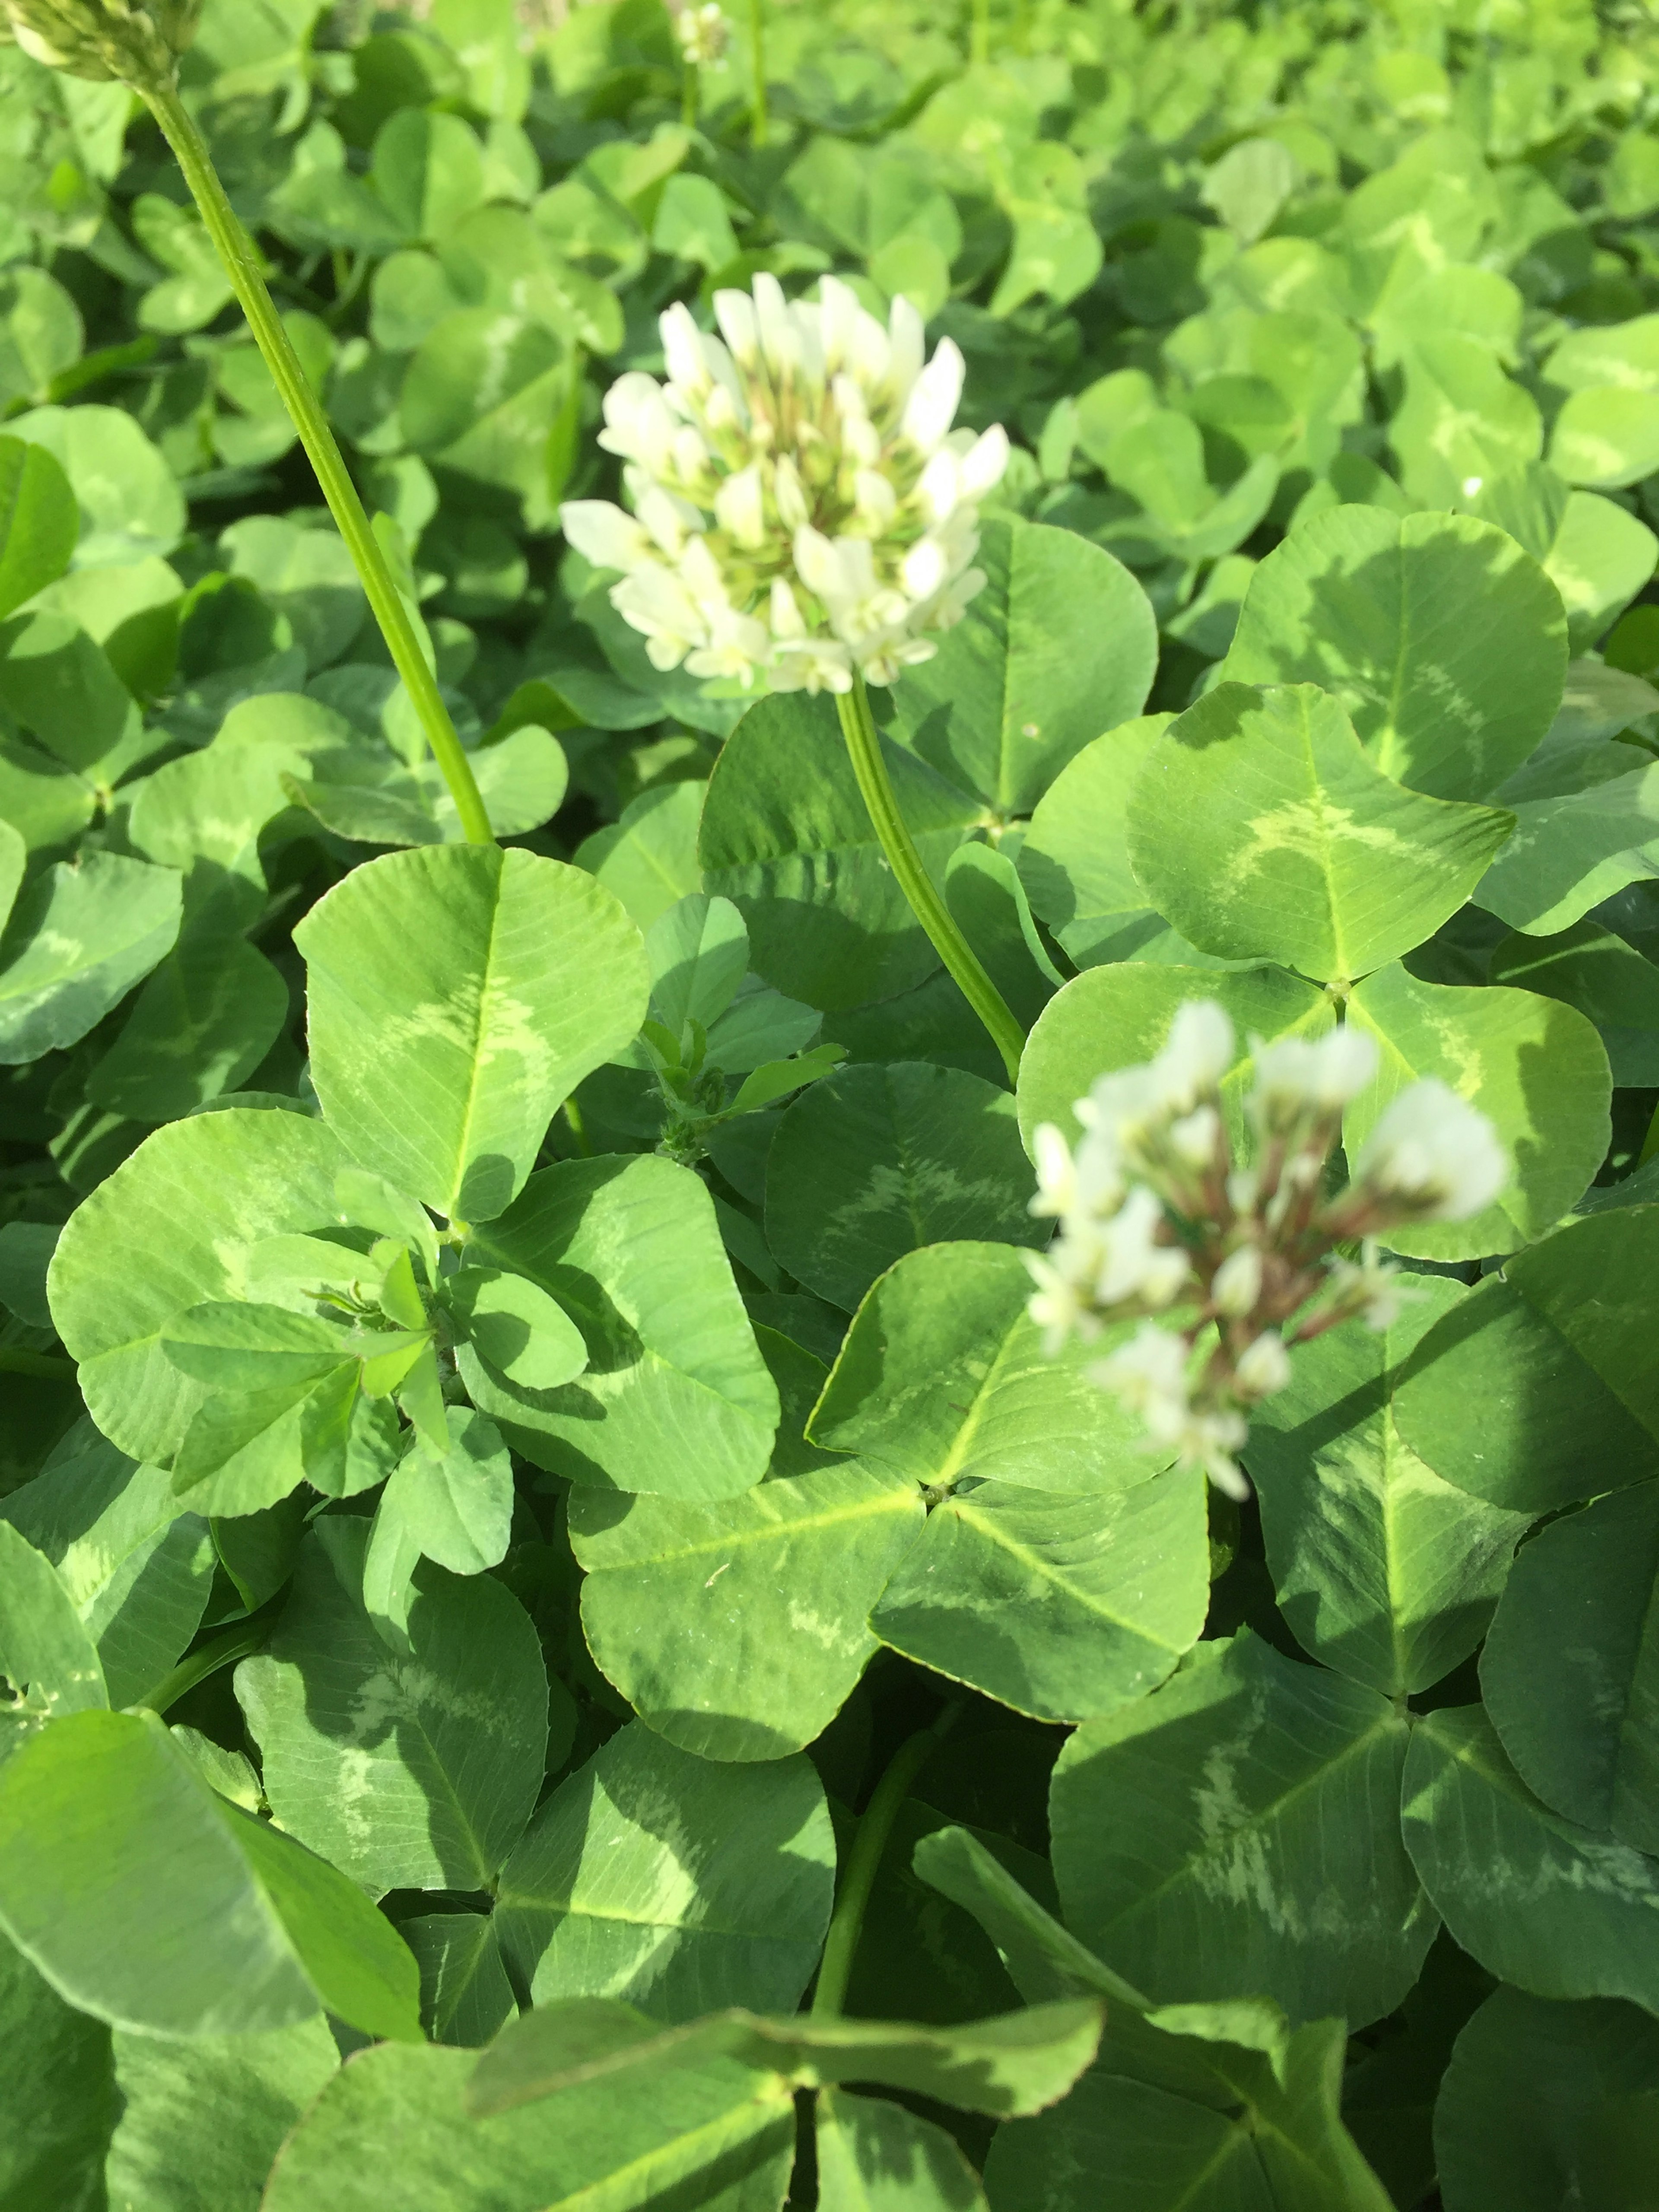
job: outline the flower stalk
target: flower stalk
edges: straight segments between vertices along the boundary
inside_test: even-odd
[[[930,876],[904,821],[886,767],[863,678],[858,674],[850,690],[836,695],[841,725],[862,796],[886,858],[910,908],[996,1047],[1012,1085],[1017,1085],[1025,1036],[1018,1023],[962,932]]]
[[[769,118],[764,36],[764,0],[750,0],[749,10],[752,94],[751,100],[751,146],[757,150],[766,147],[769,135]]]
[[[859,1823],[826,1937],[810,2014],[816,2020],[833,2019],[841,2015],[867,1905],[896,1816],[927,1764],[955,1725],[964,1706],[959,1697],[946,1705],[931,1724],[904,1741],[884,1772]]]
[[[178,161],[356,569],[370,605],[448,789],[468,842],[494,842],[488,813],[468,760],[389,563],[362,503],[320,402],[313,390],[264,283],[253,247],[230,204],[202,135],[170,80],[137,84]]]

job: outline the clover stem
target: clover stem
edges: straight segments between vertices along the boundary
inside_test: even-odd
[[[688,128],[694,128],[698,121],[700,101],[699,68],[696,63],[688,61],[684,64],[682,77],[682,122]]]
[[[841,2014],[867,1905],[898,1810],[930,1758],[953,1728],[963,1707],[960,1698],[948,1703],[929,1726],[904,1741],[884,1771],[859,1823],[824,1944],[810,2015],[816,2019],[836,2018]]]
[[[484,803],[406,605],[368,518],[319,398],[313,390],[260,272],[255,251],[225,192],[206,143],[173,86],[139,88],[171,147],[362,582],[367,598],[448,788],[467,841],[483,845],[495,842]]]
[[[752,82],[751,123],[751,144],[756,149],[764,147],[768,138],[768,109],[764,34],[764,0],[750,0],[750,19]]]
[[[1011,1084],[1016,1084],[1025,1037],[1020,1025],[964,936],[929,875],[904,822],[887,770],[863,677],[858,674],[851,691],[836,696],[840,720],[860,791],[886,857],[909,904],[945,966],[989,1034],[1003,1061]]]
[[[970,0],[969,61],[975,64],[989,60],[990,24],[988,0]]]

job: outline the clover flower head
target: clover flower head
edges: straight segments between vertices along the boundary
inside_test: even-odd
[[[1479,1214],[1495,1199],[1509,1180],[1511,1166],[1488,1119],[1437,1079],[1422,1079],[1392,1100],[1361,1148],[1354,1166],[1354,1182],[1401,1215],[1418,1220],[1456,1221]]]
[[[1376,1045],[1369,1034],[1345,1023],[1313,1042],[1290,1035],[1266,1042],[1254,1036],[1250,1041],[1256,1081],[1249,1103],[1253,1119],[1264,1132],[1285,1133],[1309,1117],[1337,1115],[1372,1081],[1378,1059]]]
[[[821,279],[817,302],[787,301],[775,276],[757,275],[751,291],[715,295],[718,337],[702,331],[683,303],[659,319],[668,380],[629,371],[606,394],[601,446],[621,457],[632,515],[607,501],[567,501],[560,517],[568,543],[599,567],[623,569],[611,603],[645,638],[654,665],[769,690],[849,691],[858,673],[883,684],[936,652],[935,636],[957,621],[985,579],[971,564],[977,547],[977,503],[1000,479],[1008,452],[1003,430],[952,431],[964,371],[961,353],[948,339],[926,361],[922,322],[907,300],[895,298],[885,328],[838,279]]]
[[[9,35],[34,61],[94,82],[116,80],[143,88],[158,88],[173,83],[177,58],[191,43],[198,26],[202,0],[0,0],[0,35]]]
[[[710,67],[719,63],[726,51],[730,34],[730,22],[716,0],[709,0],[704,5],[684,5],[675,18],[675,32],[684,62],[691,67]]]
[[[1257,1079],[1248,1115],[1259,1139],[1254,1160],[1238,1158],[1221,1107],[1219,1083],[1234,1060],[1235,1031],[1223,1008],[1200,1000],[1179,1007],[1162,1049],[1147,1063],[1104,1073],[1073,1109],[1084,1133],[1074,1149],[1057,1126],[1041,1125],[1032,1140],[1038,1187],[1030,1211],[1059,1224],[1048,1253],[1026,1259],[1037,1286],[1027,1309],[1051,1358],[1072,1338],[1091,1343],[1109,1323],[1158,1316],[1089,1371],[1142,1419],[1151,1447],[1168,1450],[1234,1497],[1246,1494],[1238,1460],[1255,1406],[1291,1382],[1292,1347],[1356,1316],[1386,1329],[1413,1292],[1375,1241],[1392,1224],[1467,1218],[1483,1210],[1507,1182],[1510,1166],[1489,1121],[1436,1079],[1423,1080],[1394,1100],[1358,1153],[1347,1188],[1332,1194],[1327,1177],[1340,1143],[1343,1112],[1376,1079],[1379,1053],[1369,1034],[1341,1025],[1318,1038],[1250,1039]],[[1340,1248],[1359,1239],[1358,1262]]]
[[[1361,1315],[1369,1327],[1381,1333],[1391,1327],[1409,1299],[1417,1294],[1403,1281],[1399,1266],[1381,1258],[1375,1239],[1364,1240],[1358,1263],[1340,1256],[1330,1263],[1329,1278],[1335,1301]]]

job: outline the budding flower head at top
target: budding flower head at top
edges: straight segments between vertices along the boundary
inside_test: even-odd
[[[0,34],[9,33],[33,60],[77,76],[97,81],[118,80],[140,89],[159,88],[173,83],[177,58],[193,41],[198,24],[203,0],[0,0]]]
[[[751,291],[714,295],[720,338],[702,331],[684,303],[660,317],[668,380],[629,371],[607,392],[600,445],[621,457],[631,513],[605,501],[567,501],[560,518],[568,542],[596,566],[623,572],[610,594],[617,611],[644,636],[654,666],[770,690],[849,691],[857,672],[884,685],[937,651],[933,636],[957,622],[985,579],[971,564],[978,543],[976,503],[1000,481],[1008,454],[1005,433],[951,431],[963,376],[962,354],[949,339],[926,362],[922,320],[905,298],[895,297],[885,328],[838,279],[822,278],[817,302],[787,301],[775,276],[757,275]]]
[[[723,58],[728,45],[730,32],[729,21],[716,0],[707,0],[707,5],[684,5],[675,18],[675,31],[683,57],[687,64],[695,68],[713,66]]]

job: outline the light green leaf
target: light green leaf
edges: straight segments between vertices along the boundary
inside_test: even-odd
[[[437,1568],[422,1568],[408,1620],[409,1656],[393,1653],[375,1632],[361,1595],[368,1524],[356,1516],[325,1517],[301,1548],[293,1592],[267,1648],[237,1668],[236,1691],[263,1754],[264,1792],[281,1826],[364,1887],[482,1889],[492,1881],[528,1820],[544,1775],[548,1686],[539,1646],[528,1617],[507,1589],[489,1576],[453,1579]]]
[[[1273,2063],[1261,2050],[1215,2039],[1158,2037],[1120,2012],[1113,2014],[1098,2062],[1054,2112],[1000,2130],[987,2164],[987,2183],[999,2212],[1089,2212],[1098,2201],[1099,2176],[1110,2173],[1121,2212],[1390,2212],[1391,2198],[1358,2150],[1340,2116],[1347,2040],[1340,2021],[1321,2021],[1297,2029]],[[1167,2008],[1197,2014],[1226,2008]]]
[[[830,700],[787,695],[767,698],[750,710],[726,744],[708,787],[698,835],[704,889],[732,900],[747,924],[756,972],[783,993],[826,1011],[853,1007],[906,990],[934,972],[939,959],[886,862],[854,773]],[[884,739],[883,750],[899,805],[926,866],[939,872],[981,811],[980,805],[903,747]]]
[[[727,1008],[748,970],[748,938],[742,919],[730,901],[694,892],[659,915],[646,935],[652,978],[651,1015],[678,1039],[693,1018],[707,1030]]]
[[[252,1302],[212,1302],[186,1310],[167,1324],[161,1334],[162,1350],[179,1370],[216,1391],[255,1391],[287,1384],[314,1382],[352,1356],[349,1339],[341,1325],[279,1306]]]
[[[155,1716],[88,1711],[58,1720],[0,1766],[0,1923],[63,1996],[94,2016],[149,2035],[219,2036],[291,2027],[325,2008],[373,2036],[416,2037],[415,1961],[352,1882],[284,1836],[216,1797],[195,1773]]]
[[[1607,386],[1579,390],[1569,395],[1555,421],[1549,452],[1550,465],[1571,483],[1611,489],[1635,483],[1659,467],[1659,392]]]
[[[1103,1073],[1147,1061],[1161,1048],[1179,1006],[1191,999],[1215,999],[1235,1023],[1238,1058],[1222,1079],[1221,1093],[1236,1143],[1244,1133],[1243,1100],[1255,1080],[1246,1041],[1253,1034],[1269,1039],[1285,1033],[1316,1037],[1333,1025],[1329,1002],[1311,983],[1266,966],[1237,973],[1123,961],[1090,969],[1070,982],[1050,1003],[1029,1038],[1021,1065],[1018,1098],[1019,1127],[1029,1150],[1036,1125],[1053,1121],[1075,1143],[1080,1130],[1072,1109]]]
[[[1001,817],[1028,813],[1067,762],[1102,732],[1139,714],[1151,685],[1157,659],[1156,621],[1138,581],[1109,552],[1072,532],[1037,523],[997,520],[983,527],[975,559],[988,580],[933,656],[894,688],[892,733],[953,784],[975,793]]]
[[[1304,524],[1261,563],[1250,582],[1224,675],[1243,683],[1316,683],[1337,696],[1382,772],[1415,789],[1444,799],[1478,799],[1491,793],[1540,742],[1553,717],[1566,663],[1566,625],[1558,592],[1537,564],[1503,532],[1467,516],[1430,513],[1398,516],[1372,507],[1340,506]]]
[[[1389,1241],[1398,1252],[1441,1260],[1513,1251],[1552,1227],[1579,1198],[1607,1153],[1611,1079],[1604,1048],[1591,1024],[1575,1010],[1534,994],[1496,987],[1479,988],[1423,982],[1395,964],[1374,974],[1357,988],[1348,1001],[1348,1019],[1374,1036],[1380,1048],[1379,1074],[1344,1116],[1344,1143],[1352,1159],[1392,1098],[1421,1078],[1436,1077],[1489,1118],[1514,1164],[1514,1178],[1492,1205],[1469,1220],[1391,1229]]]
[[[1544,557],[1544,568],[1559,592],[1569,618],[1571,648],[1583,653],[1599,641],[1616,617],[1653,575],[1659,556],[1659,538],[1644,524],[1613,501],[1583,490],[1570,495],[1554,539]]]
[[[1501,1987],[1475,2013],[1458,2037],[1437,2106],[1433,2129],[1440,2188],[1447,2212],[1553,2212],[1576,2201],[1587,2206],[1639,2206],[1659,2164],[1659,2024],[1632,2005],[1607,1999],[1559,2004]]]
[[[307,963],[311,1073],[329,1119],[359,1158],[444,1214],[484,1220],[503,1212],[522,1187],[552,1114],[583,1077],[632,1038],[646,1010],[647,974],[641,940],[617,902],[580,872],[521,850],[448,847],[389,855],[356,870],[313,908],[294,936]]]
[[[1595,1024],[1608,1054],[1615,1089],[1659,1084],[1659,969],[1623,938],[1586,920],[1558,934],[1542,938],[1517,933],[1502,941],[1493,951],[1488,970],[1490,981],[1537,991],[1576,1007]]]
[[[1320,981],[1346,982],[1413,949],[1462,906],[1513,824],[1508,813],[1423,797],[1391,781],[1367,757],[1338,702],[1310,684],[1252,689],[1226,682],[1208,692],[1151,746],[1128,805],[1129,859],[1156,908],[1202,950],[1230,959],[1272,958]]]
[[[489,2042],[518,2008],[502,1959],[493,1915],[478,1912],[427,1914],[399,1923],[399,1930],[422,1969],[422,2022],[434,2042],[477,2049]]]
[[[875,1282],[863,1300],[808,1426],[812,1441],[832,1450],[853,1452],[938,1494],[963,1481],[993,1479],[1046,1492],[1089,1493],[1130,1487],[1151,1478],[1158,1463],[1140,1449],[1143,1430],[1087,1376],[1101,1347],[1077,1344],[1051,1360],[1026,1310],[1033,1281],[1020,1254],[1006,1244],[964,1242],[933,1244],[904,1256]]]
[[[705,786],[694,781],[677,781],[648,788],[626,807],[616,823],[595,832],[578,849],[575,860],[617,898],[641,931],[648,928],[670,905],[702,887],[697,854],[697,836]]]
[[[1659,1851],[1659,1486],[1650,1481],[1598,1499],[1581,1512],[1547,1523],[1522,1551],[1482,1652],[1481,1686],[1486,1710],[1507,1753],[1527,1784],[1553,1808],[1641,1851]]]
[[[897,1259],[921,1246],[962,1237],[993,1238],[1027,1246],[1048,1241],[1027,1210],[1033,1181],[1021,1152],[1013,1102],[1006,1091],[962,1069],[899,1060],[890,1065],[846,1066],[810,1089],[787,1110],[769,1153],[766,1182],[766,1237],[775,1258],[809,1290],[851,1311],[878,1276]]]
[[[505,1558],[510,1537],[514,1495],[510,1456],[494,1423],[467,1408],[452,1406],[446,1409],[451,1449],[441,1455],[418,1438],[393,1468],[380,1502],[380,1513],[397,1516],[405,1534],[422,1554],[458,1576],[477,1575]]]
[[[1207,1644],[1160,1691],[1077,1730],[1060,1754],[1051,1796],[1054,1872],[1067,1924],[1081,1940],[1162,2003],[1267,1994],[1297,2023],[1340,2014],[1356,2027],[1390,2012],[1415,1980],[1436,1923],[1401,1847],[1394,1810],[1410,1730],[1389,1699],[1285,1658],[1246,1632],[1229,1643]]]
[[[815,2110],[819,2212],[984,2212],[985,2202],[977,2178],[952,2137],[940,2127],[887,2100],[826,2090],[819,2093]]]
[[[1404,396],[1389,424],[1389,440],[1400,461],[1400,480],[1409,498],[1426,505],[1448,505],[1471,480],[1482,480],[1537,459],[1542,447],[1542,428],[1538,406],[1530,392],[1507,375],[1489,342],[1454,330],[1417,334],[1403,351]]]
[[[290,1012],[289,988],[276,966],[242,939],[216,927],[191,927],[155,969],[137,997],[119,1035],[88,1079],[87,1095],[95,1103],[128,1118],[154,1123],[179,1118],[226,1091],[235,1090],[258,1067],[281,1034]]]
[[[1403,1440],[1447,1481],[1506,1509],[1537,1515],[1592,1494],[1659,1476],[1659,1376],[1648,1288],[1659,1261],[1659,1206],[1623,1207],[1577,1221],[1508,1261],[1501,1274],[1488,1276],[1425,1335],[1395,1385],[1395,1417]]]
[[[535,1176],[510,1210],[477,1235],[468,1250],[541,1288],[574,1321],[586,1343],[588,1364],[580,1377],[554,1390],[533,1390],[493,1379],[465,1346],[459,1358],[474,1403],[499,1424],[515,1449],[572,1481],[610,1490],[648,1490],[688,1499],[734,1496],[760,1479],[768,1466],[779,1412],[776,1389],[760,1354],[730,1271],[707,1189],[692,1171],[662,1158],[638,1157],[563,1162]]]
[[[0,439],[0,617],[7,616],[64,574],[74,554],[80,521],[73,492],[59,460],[44,446],[9,436]]]
[[[524,1277],[483,1267],[466,1266],[441,1285],[440,1300],[481,1361],[509,1382],[536,1392],[554,1389],[574,1380],[587,1365],[587,1349],[580,1330],[554,1300]]]
[[[1340,2122],[1346,2039],[1341,2022],[1321,2021],[1292,2032],[1278,2006],[1258,1997],[1154,2008],[1054,1920],[967,1831],[954,1828],[925,1838],[915,1852],[916,1873],[973,1914],[993,1938],[1023,1992],[1031,2002],[1089,1991],[1107,1999],[1108,2021],[1100,2058],[1065,2102],[1040,2121],[1006,2130],[988,2166],[1000,2205],[1031,2203],[1060,2212],[1090,2212],[1098,2174],[1112,2172],[1136,2212],[1226,2212],[1288,2203],[1315,2212],[1388,2212],[1389,2199]]]
[[[494,2212],[635,2212],[681,2195],[716,2212],[742,2212],[782,2202],[796,2146],[793,2093],[775,2075],[718,2056],[670,2077],[647,2072],[622,2085],[608,2081],[481,2124],[469,2115],[463,2097],[477,2058],[471,2051],[384,2047],[362,2053],[337,2075],[283,2147],[265,2192],[261,2212],[457,2212],[475,2206]]]
[[[103,2175],[106,2147],[119,2112],[108,2027],[68,2005],[22,1954],[0,1937],[0,2066],[3,2066],[11,2109],[27,2121],[0,2130],[0,2203],[26,2212],[37,2206],[55,2212],[108,2212]]]
[[[1194,965],[1212,964],[1146,903],[1147,894],[1130,866],[1127,807],[1143,763],[1174,717],[1161,714],[1127,722],[1093,741],[1062,771],[1037,805],[1015,863],[1035,915],[1051,927],[1062,947],[1080,968],[1130,958]]]
[[[1462,1304],[1462,1287],[1441,1278],[1408,1278],[1401,1314],[1383,1333],[1350,1323],[1295,1351],[1291,1383],[1256,1409],[1246,1458],[1260,1504],[1263,1537],[1279,1607],[1306,1650],[1344,1675],[1395,1698],[1425,1690],[1467,1657],[1483,1635],[1529,1516],[1486,1504],[1445,1481],[1400,1436],[1391,1400],[1396,1374],[1427,1332]]]
[[[502,1871],[495,1910],[496,1929],[511,1971],[539,2006],[577,1997],[623,1997],[659,2021],[673,2024],[732,2002],[791,2010],[815,1967],[834,1899],[836,1846],[822,1785],[806,1759],[755,1765],[719,1765],[676,1748],[635,1721],[611,1740],[546,1801]]]
[[[594,1661],[658,1735],[707,1759],[775,1759],[817,1739],[846,1700],[879,1644],[866,1620],[894,1566],[921,1530],[925,1507],[914,1483],[868,1467],[828,1468],[770,1480],[715,1506],[654,1498],[621,1502],[592,1492],[573,1494],[568,1512],[572,1546],[587,1576],[581,1592],[582,1626]]]
[[[908,1657],[1040,1720],[1079,1721],[1117,1709],[1164,1680],[1200,1635],[1210,1603],[1210,1567],[1203,1477],[1190,1471],[1170,1474],[1121,1492],[1087,1497],[1044,1492],[1007,1481],[977,1482],[935,1506],[915,1547],[900,1561],[870,1618],[874,1634]]]
[[[179,1512],[166,1469],[137,1467],[84,1423],[64,1440],[38,1476],[4,1500],[4,1517],[52,1562],[82,1622],[95,1644],[113,1707],[143,1702],[179,1659],[200,1624],[216,1569],[214,1547],[207,1525],[197,1514]]]
[[[1532,934],[1553,934],[1570,926],[1626,884],[1659,877],[1659,764],[1653,763],[1577,788],[1514,801],[1516,831],[1480,885],[1476,903],[1518,929]]]
[[[0,1063],[18,1064],[79,1041],[166,955],[178,935],[182,907],[181,879],[175,871],[105,852],[92,852],[75,865],[58,863],[39,877],[17,902],[0,943]]]
[[[9,1681],[15,1697],[0,1708],[0,1760],[10,1755],[27,1737],[60,1715],[108,1707],[108,1696],[98,1652],[52,1563],[8,1521],[0,1521],[0,1674]]]
[[[185,532],[186,512],[184,495],[166,459],[131,414],[117,406],[78,404],[39,407],[7,422],[7,434],[46,452],[62,466],[80,508],[80,533],[74,565],[82,568],[125,564],[171,552]]]
[[[914,2023],[806,2017],[769,2019],[735,2008],[652,2035],[636,2011],[617,2002],[580,2000],[524,2014],[478,2061],[468,2101],[478,2113],[493,2114],[590,2082],[648,2078],[665,2084],[718,2053],[788,2074],[803,2085],[830,2085],[851,2080],[899,2088],[965,2109],[1006,2118],[1037,2110],[1063,2094],[1093,2057],[1101,2033],[1102,2008],[1094,2001],[1068,2001],[941,2029]]]
[[[1515,1772],[1480,1706],[1436,1711],[1420,1719],[1413,1733],[1405,1772],[1401,1815],[1406,1842],[1429,1897],[1458,1943],[1498,1978],[1545,1997],[1622,1996],[1659,2012],[1659,1864],[1638,1850],[1549,1811]]]
[[[370,181],[404,233],[413,240],[442,235],[479,205],[486,197],[483,156],[477,135],[459,116],[410,106],[397,110],[376,133],[371,155]]]
[[[123,2033],[115,2037],[116,2081],[123,2107],[110,2148],[106,2176],[112,2205],[124,2212],[257,2212],[270,2165],[288,2133],[338,2069],[339,2055],[325,2021],[319,2018],[264,2034],[175,2041]]]

